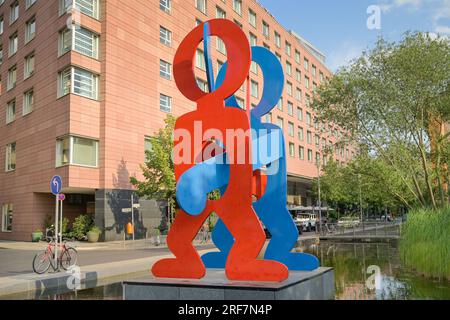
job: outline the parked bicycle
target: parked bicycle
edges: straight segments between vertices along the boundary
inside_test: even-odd
[[[67,245],[65,241],[58,245],[58,255],[56,265],[55,262],[55,240],[51,237],[46,237],[49,241],[46,250],[40,252],[34,257],[33,262],[33,271],[38,274],[42,274],[48,271],[51,266],[54,271],[59,270],[59,265],[65,270],[69,270],[72,266],[76,265],[77,259],[78,258],[76,249]]]

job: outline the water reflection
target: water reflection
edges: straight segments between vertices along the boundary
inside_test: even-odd
[[[323,242],[319,245],[311,245],[304,251],[318,255],[322,265],[333,267],[335,271],[335,279],[336,299],[353,300],[395,300],[418,299],[450,299],[450,282],[441,282],[425,279],[403,268],[400,259],[397,242],[373,244],[355,243],[350,244],[327,242]]]

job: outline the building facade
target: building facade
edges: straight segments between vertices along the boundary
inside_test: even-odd
[[[103,229],[104,240],[122,239],[125,225],[131,218],[121,210],[131,206],[132,187],[129,181],[131,176],[141,177],[139,165],[146,159],[144,151],[151,136],[162,126],[168,113],[178,116],[194,109],[195,104],[183,97],[176,88],[172,73],[172,61],[180,41],[198,24],[212,18],[227,18],[240,25],[252,44],[267,47],[278,56],[284,67],[286,76],[285,94],[279,104],[266,119],[282,127],[285,131],[289,181],[289,204],[311,205],[312,201],[307,192],[318,173],[316,159],[328,160],[321,155],[324,147],[333,145],[341,133],[339,128],[317,122],[309,104],[315,88],[332,75],[325,65],[325,57],[309,43],[293,32],[285,30],[268,11],[253,0],[161,0],[139,1],[98,0],[0,0],[0,75],[1,79],[0,110],[0,160],[5,166],[0,172],[0,204],[2,208],[0,239],[29,240],[31,231],[44,228],[45,221],[54,216],[54,198],[50,193],[49,181],[54,174],[63,178],[63,191],[67,196],[64,206],[64,215],[72,220],[80,214],[93,214],[97,225]],[[143,236],[158,224],[166,209],[163,203],[140,199],[141,208],[135,212],[137,231]],[[258,103],[264,84],[260,70],[253,64],[251,71],[251,106]],[[221,39],[212,40],[213,63],[216,69],[226,61],[226,49]],[[207,88],[203,53],[200,46],[196,56],[198,84]],[[344,162],[352,157],[353,149],[335,148],[334,159]],[[237,94],[239,103],[245,106],[246,91],[244,86]]]

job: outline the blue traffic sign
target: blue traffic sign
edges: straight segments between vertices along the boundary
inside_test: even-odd
[[[51,185],[51,190],[52,194],[57,195],[59,194],[62,188],[62,178],[59,176],[54,176],[51,180],[50,187]]]

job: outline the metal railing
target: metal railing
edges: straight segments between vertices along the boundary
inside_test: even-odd
[[[334,223],[327,223],[317,224],[316,232],[321,236],[347,236],[360,237],[364,236],[387,237],[397,237],[401,236],[401,221],[364,221],[362,222]]]

